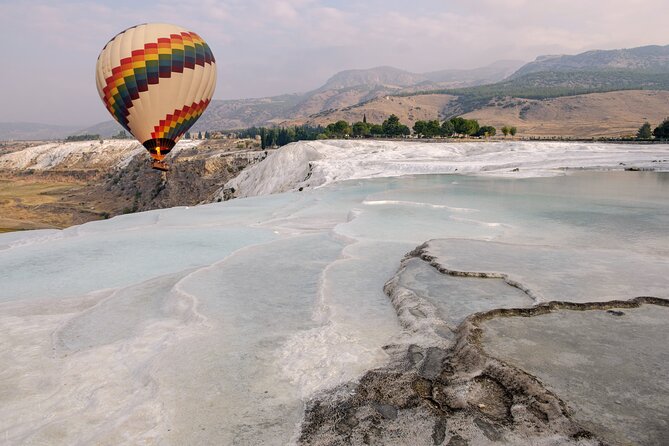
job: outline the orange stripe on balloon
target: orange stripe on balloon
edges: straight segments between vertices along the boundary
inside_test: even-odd
[[[158,139],[163,138],[176,140],[182,136],[194,122],[196,118],[201,115],[209,104],[210,100],[208,99],[193,104],[184,106],[181,110],[174,110],[171,114],[167,114],[165,119],[160,120],[158,125],[154,127],[154,132],[151,133],[153,139]],[[186,126],[182,125],[185,123],[189,124]],[[189,119],[193,121],[188,123]]]

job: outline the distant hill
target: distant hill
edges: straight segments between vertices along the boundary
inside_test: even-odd
[[[475,119],[499,129],[505,125],[517,127],[519,135],[524,136],[608,137],[629,136],[635,135],[643,121],[649,121],[653,127],[657,125],[669,115],[669,91],[628,90],[560,97],[541,100],[516,98],[503,98],[495,99],[485,106],[462,116]]]
[[[231,110],[228,103],[217,104],[229,115],[236,115],[238,119],[233,123],[260,125],[286,123],[324,123],[339,119],[355,121],[365,114],[372,123],[391,113],[406,117],[410,123],[417,119],[444,117],[463,114],[487,107],[494,99],[507,97],[538,100],[588,94],[630,90],[669,90],[669,45],[615,50],[595,50],[576,55],[540,56],[534,61],[521,66],[518,61],[501,61],[475,70],[446,70],[427,73],[413,73],[390,67],[378,67],[366,70],[349,70],[338,73],[317,90],[278,101],[273,98],[264,98],[266,105],[253,104],[249,107],[246,101],[239,101],[235,110]],[[213,119],[203,121],[202,125],[210,128],[227,122]],[[414,99],[394,102],[385,99],[391,95]],[[266,104],[271,104],[273,109],[270,113]],[[272,114],[278,116],[266,120]]]
[[[592,93],[628,90],[669,90],[669,73],[650,73],[627,70],[625,71],[604,71],[542,72],[530,73],[522,76],[498,83],[461,89],[447,89],[429,92],[447,94],[457,96],[459,106],[455,112],[464,113],[481,108],[494,98],[503,97],[515,97],[531,99],[546,99]]]
[[[493,83],[506,78],[516,72],[524,63],[516,60],[501,60],[484,67],[466,70],[457,69],[437,71],[423,74],[429,81],[439,84],[448,84],[453,87],[461,87]]]
[[[576,55],[542,56],[520,68],[506,79],[497,82],[463,88],[447,88],[414,92],[421,94],[445,94],[457,96],[457,103],[451,104],[451,112],[459,114],[466,113],[484,107],[494,98],[507,97],[514,97],[530,99],[545,99],[593,93],[628,90],[669,90],[669,46],[646,46],[629,49],[601,51],[590,51]]]
[[[366,119],[370,123],[380,124],[391,114],[395,114],[403,122],[412,126],[415,121],[422,120],[444,119],[446,116],[444,112],[457,97],[443,94],[413,95],[405,97],[387,96],[377,98],[355,105],[336,110],[328,111],[305,118],[298,118],[280,123],[285,126],[302,124],[323,125],[340,120],[344,120],[351,123]]]
[[[457,115],[478,119],[483,123],[499,127],[506,125],[515,125],[522,136],[565,136],[588,137],[633,135],[645,120],[656,126],[669,114],[669,46],[649,46],[630,49],[606,51],[591,51],[573,56],[543,56],[520,68],[504,80],[465,88],[406,89],[398,95],[373,99],[356,105],[328,111],[294,123],[304,122],[322,124],[342,119],[353,122],[365,115],[370,122],[378,122],[393,112],[411,127],[416,120],[443,119]]]
[[[38,140],[42,141],[51,140],[61,140],[73,135],[90,134],[97,134],[104,138],[108,138],[119,133],[123,128],[116,121],[110,120],[89,127],[83,128],[76,126],[62,126],[39,123],[13,122],[0,122],[0,141],[23,140]]]
[[[118,134],[119,132],[125,130],[117,122],[113,120],[109,120],[97,124],[83,129],[80,129],[73,133],[73,135],[86,134],[97,134],[104,138],[108,138]]]
[[[386,66],[368,69],[348,70],[340,72],[331,77],[325,84],[316,91],[345,89],[360,86],[385,86],[395,88],[411,86],[428,80],[424,75],[405,71],[397,68]]]
[[[76,131],[78,127],[68,126],[51,125],[41,123],[19,122],[0,122],[0,140],[41,140],[62,139]]]
[[[207,110],[194,127],[195,131],[207,129],[233,129],[259,125],[274,125],[287,121],[299,119],[309,119],[325,113],[353,106],[390,95],[421,90],[470,86],[499,81],[507,77],[523,63],[519,61],[500,61],[481,68],[466,70],[446,70],[427,73],[413,73],[391,67],[378,67],[360,70],[348,70],[337,73],[318,89],[304,93],[255,99],[229,100],[224,101],[216,100],[212,102]]]
[[[665,46],[652,45],[628,49],[606,50],[594,50],[575,55],[541,56],[517,70],[511,77],[511,79],[519,78],[528,74],[542,72],[569,72],[592,71],[630,71],[653,73],[669,73],[669,45]]]

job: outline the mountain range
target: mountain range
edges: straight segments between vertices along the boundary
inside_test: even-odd
[[[584,71],[608,71],[631,70],[650,73],[667,73],[669,69],[669,45],[665,46],[652,45],[628,49],[602,50],[590,51],[575,55],[540,56],[534,61],[523,66],[512,75],[510,79],[518,78],[531,73],[544,72],[550,71],[555,72]]]
[[[361,70],[348,70],[337,73],[317,89],[304,93],[285,94],[271,97],[231,100],[213,100],[204,114],[193,127],[193,131],[220,129],[236,129],[259,125],[277,125],[287,120],[306,117],[316,114],[351,106],[383,96],[420,89],[454,88],[479,85],[499,81],[510,75],[524,64],[520,61],[499,61],[484,67],[465,70],[445,70],[426,73],[414,73],[391,67],[379,67]],[[55,126],[33,123],[0,123],[0,140],[59,139],[76,134],[97,134],[108,138],[123,129],[114,121],[110,120],[89,127],[63,126]]]
[[[624,90],[669,90],[669,46],[654,45],[628,49],[590,51],[575,55],[556,55],[540,56],[528,64],[513,60],[499,61],[477,69],[461,70],[446,70],[423,73],[415,73],[388,66],[338,72],[319,88],[311,91],[260,98],[232,100],[214,100],[192,130],[227,130],[258,126],[288,125],[305,123],[322,124],[338,119],[356,120],[366,115],[371,122],[381,121],[392,112],[410,122],[419,119],[437,119],[488,108],[503,98],[519,98],[525,100],[539,100]],[[122,128],[112,120],[94,126],[82,128],[26,123],[0,123],[0,140],[13,139],[40,139],[61,138],[73,134],[90,133],[108,137],[117,133]],[[648,115],[656,116],[651,110]]]

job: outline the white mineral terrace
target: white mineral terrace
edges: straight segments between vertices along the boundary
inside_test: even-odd
[[[397,274],[404,255],[426,241],[439,238],[430,248],[449,268],[471,272],[508,273],[510,279],[524,283],[533,293],[521,293],[515,288],[498,294],[502,282],[473,285],[453,282],[449,296],[437,283],[438,274],[424,265],[409,265],[400,277],[403,285],[439,299],[449,324],[456,324],[473,311],[506,306],[528,306],[552,300],[599,301],[647,295],[667,298],[669,262],[669,183],[667,173],[622,171],[624,167],[668,169],[669,147],[591,144],[471,143],[435,144],[344,141],[303,143],[282,148],[229,184],[242,196],[292,191],[188,208],[177,208],[127,215],[65,229],[0,234],[0,425],[0,444],[284,444],[296,442],[305,402],[315,394],[361,376],[367,370],[384,364],[388,358],[383,346],[412,339],[420,343],[421,333],[404,327],[382,286]],[[619,171],[564,174],[563,168]],[[469,175],[425,175],[456,172]]]

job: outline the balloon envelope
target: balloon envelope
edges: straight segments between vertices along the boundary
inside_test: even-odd
[[[109,41],[98,57],[96,71],[96,82],[98,91],[105,105],[116,121],[141,142],[155,160],[161,161],[181,137],[201,115],[210,102],[216,85],[216,69],[214,56],[206,42],[195,33],[175,25],[151,23],[140,25],[124,30]]]

